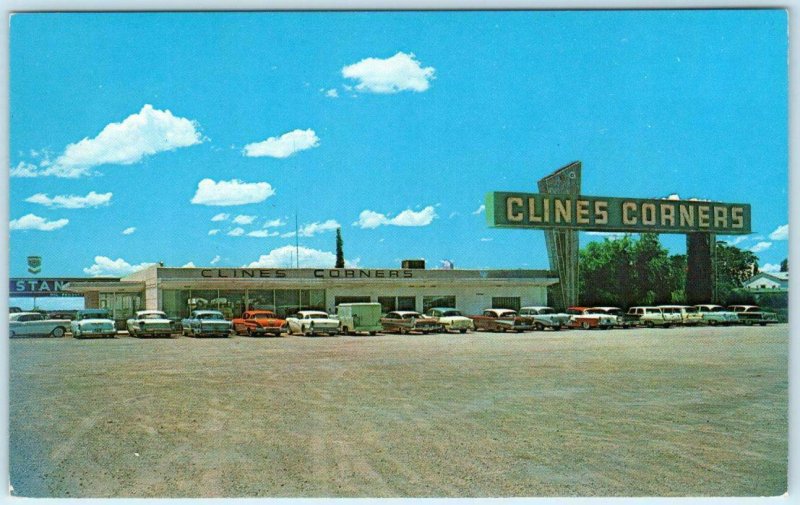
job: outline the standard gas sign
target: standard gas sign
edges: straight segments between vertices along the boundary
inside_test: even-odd
[[[542,194],[507,192],[493,192],[486,195],[486,216],[489,226],[513,228],[558,228],[590,231],[677,233],[705,232],[731,235],[751,233],[750,204],[743,204],[688,200],[640,199],[573,195]]]

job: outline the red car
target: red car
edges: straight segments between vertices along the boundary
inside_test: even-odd
[[[611,328],[617,324],[617,320],[616,316],[603,313],[593,313],[592,309],[587,307],[569,307],[566,312],[571,316],[569,326],[573,328],[590,329],[594,328],[607,329]]]
[[[282,332],[286,331],[286,321],[280,318],[271,311],[265,310],[252,310],[244,312],[240,318],[236,318],[232,320],[234,332],[238,335],[246,334],[250,336],[265,335],[270,334],[274,336],[281,336]]]

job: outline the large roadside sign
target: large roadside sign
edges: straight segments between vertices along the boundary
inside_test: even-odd
[[[492,192],[487,194],[485,202],[487,223],[494,227],[517,228],[565,229],[589,231],[644,233],[690,233],[701,232],[731,235],[751,233],[751,211],[750,204],[728,203],[693,200],[646,199],[511,192]]]

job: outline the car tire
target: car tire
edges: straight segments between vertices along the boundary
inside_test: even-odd
[[[369,334],[370,336],[374,336],[378,333],[375,331],[370,331]]]
[[[59,326],[53,329],[50,334],[51,336],[56,338],[60,338],[64,337],[65,333],[66,333],[64,328]]]
[[[554,325],[553,327],[552,325],[552,330],[555,331],[560,331],[562,327],[559,325]]]
[[[343,326],[345,327],[342,327],[342,334],[345,335],[349,335],[349,328],[347,326]]]
[[[708,324],[711,326],[716,326],[718,324],[716,320],[709,320]]]
[[[16,336],[16,332],[12,331],[10,331],[10,338],[15,338]]]
[[[581,328],[585,330],[589,330],[591,328],[590,324],[586,321],[585,321],[581,323]]]
[[[468,331],[466,329],[462,329],[458,331],[460,331],[460,333],[464,334]]]
[[[767,325],[767,323],[766,322],[762,322],[758,324],[761,326],[762,326],[762,327]]]
[[[544,326],[540,323],[535,323],[534,326],[534,330],[537,331],[542,331],[544,330]]]
[[[646,320],[645,325],[648,329],[650,329],[654,328],[654,324],[653,321],[647,321]]]

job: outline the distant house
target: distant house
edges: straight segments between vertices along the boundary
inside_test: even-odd
[[[757,292],[788,292],[788,272],[760,272],[743,283],[746,290]]]

